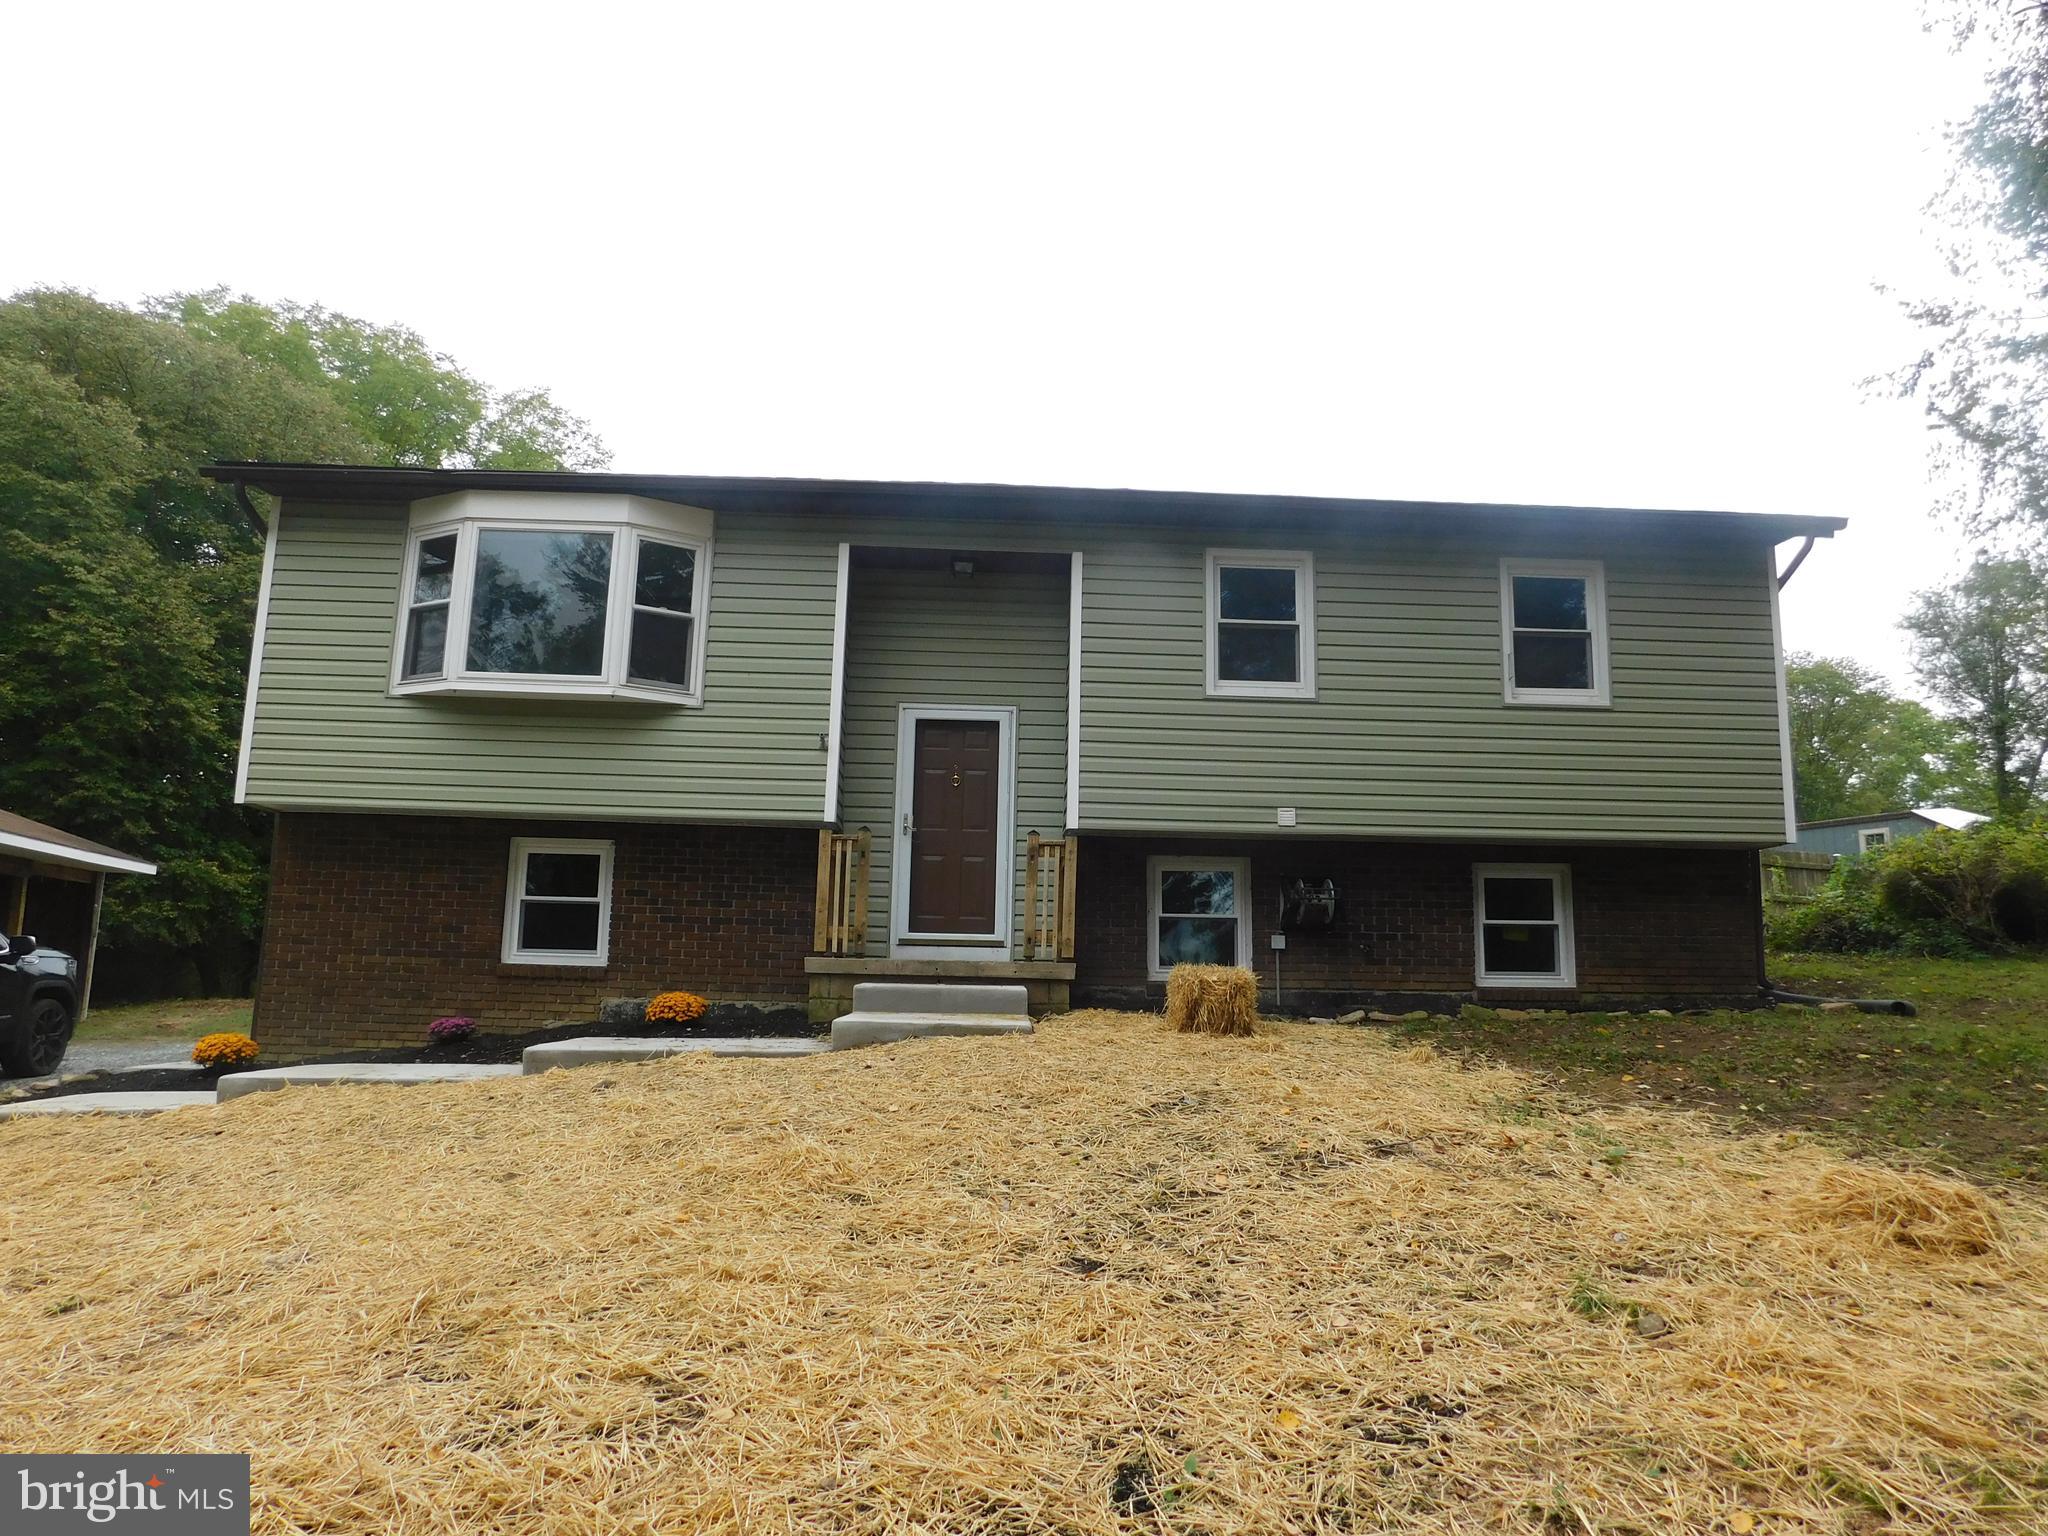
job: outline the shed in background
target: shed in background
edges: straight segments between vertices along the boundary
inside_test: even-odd
[[[1949,807],[1929,806],[1860,816],[1798,823],[1796,840],[1788,846],[1802,851],[1853,857],[1874,847],[1920,835],[1939,827],[1961,831],[1989,820],[1984,814]]]

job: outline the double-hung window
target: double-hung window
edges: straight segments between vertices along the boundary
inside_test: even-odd
[[[603,966],[608,960],[613,849],[610,841],[522,838],[512,841],[503,942],[503,960],[514,963]]]
[[[1610,703],[1603,570],[1600,562],[1509,559],[1500,563],[1504,696],[1511,703],[1595,706]]]
[[[1575,985],[1575,962],[1569,866],[1559,865],[1483,865],[1475,867],[1476,981],[1481,986],[1512,987],[1567,987]]]
[[[420,538],[414,545],[402,643],[401,680],[409,680],[440,675],[444,665],[457,536],[451,532]]]
[[[1149,972],[1154,979],[1163,979],[1177,963],[1248,966],[1250,955],[1250,880],[1247,860],[1192,857],[1155,857],[1149,860],[1150,903]]]
[[[577,508],[578,517],[550,517],[549,496],[526,493],[483,502],[476,516],[417,525],[408,545],[392,683],[393,693],[526,693],[558,697],[606,696],[685,704],[701,702],[709,555],[708,520],[634,509],[655,504],[617,497],[618,507]],[[597,520],[610,510],[619,521]]]
[[[1313,558],[1304,552],[1211,550],[1206,559],[1206,685],[1209,695],[1313,698],[1316,691]]]

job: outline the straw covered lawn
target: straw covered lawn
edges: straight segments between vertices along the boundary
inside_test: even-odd
[[[1854,1164],[1793,1138],[1743,1138],[1673,1111],[1579,1107],[1511,1070],[1473,1069],[1363,1030],[1267,1025],[1252,1040],[1173,1034],[1152,1016],[1087,1012],[1011,1041],[934,1040],[795,1061],[679,1061],[447,1087],[290,1090],[145,1120],[0,1122],[0,1447],[84,1451],[252,1451],[257,1530],[386,1533],[1576,1531],[1704,1532],[2039,1531],[2048,1519],[2048,1224],[2020,1198]]]

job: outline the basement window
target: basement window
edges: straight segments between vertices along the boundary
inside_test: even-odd
[[[1152,979],[1164,979],[1176,963],[1248,966],[1250,951],[1250,892],[1249,861],[1241,859],[1154,857],[1147,862],[1150,897],[1148,969]]]
[[[1475,867],[1476,982],[1483,987],[1569,987],[1575,985],[1575,957],[1569,866],[1560,865],[1483,865]]]
[[[710,560],[709,515],[634,498],[513,494],[491,497],[462,495],[422,504],[417,511],[455,510],[446,504],[470,504],[485,515],[416,523],[408,542],[391,688],[393,694],[524,694],[561,698],[598,696],[690,705],[701,703],[706,599]]]
[[[1213,696],[1313,698],[1315,693],[1315,651],[1312,556],[1305,552],[1212,550],[1207,553],[1206,691]]]
[[[508,880],[502,959],[508,963],[604,966],[608,958],[613,844],[609,841],[520,838],[513,840]]]
[[[1504,698],[1511,703],[1598,707],[1610,703],[1605,622],[1604,571],[1600,562],[1502,560],[1501,582]]]

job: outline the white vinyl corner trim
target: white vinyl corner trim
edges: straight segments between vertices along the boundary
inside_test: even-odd
[[[850,542],[841,542],[838,546],[833,639],[830,672],[825,783],[821,819],[828,825],[837,823],[839,811],[850,574]]]
[[[1070,553],[1069,644],[1067,702],[1067,746],[1065,828],[1070,833],[1078,832],[1080,823],[1082,627],[1083,617],[1083,558],[1081,550]]]
[[[1780,612],[1779,589],[1776,570],[1776,555],[1774,547],[1765,554],[1766,582],[1769,594],[1776,691],[1777,721],[1780,748],[1786,843],[1796,842],[1798,834],[1796,800],[1789,707],[1789,696]]]
[[[262,658],[266,634],[280,524],[284,509],[281,501],[272,510],[265,537],[264,553],[245,690],[244,710],[233,799],[236,804],[246,803]]]

